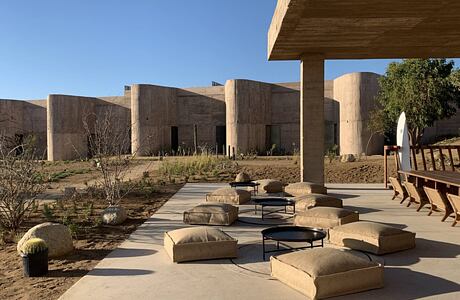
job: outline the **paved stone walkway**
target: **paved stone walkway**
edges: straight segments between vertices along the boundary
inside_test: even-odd
[[[277,221],[266,221],[265,225],[261,224],[260,216],[253,216],[253,205],[244,205],[240,207],[242,221],[222,229],[239,240],[239,258],[232,260],[228,259],[177,264],[172,263],[163,248],[163,232],[185,226],[182,222],[182,212],[202,201],[205,194],[223,185],[221,184],[187,184],[155,214],[114,251],[99,263],[95,269],[81,279],[63,295],[61,299],[211,299],[306,299],[303,295],[269,277],[269,262],[262,261],[260,230]],[[449,223],[440,223],[441,215],[426,217],[426,209],[418,213],[414,209],[401,206],[398,201],[391,201],[391,191],[382,189],[381,185],[328,184],[329,193],[344,199],[345,207],[360,211],[360,219],[378,221],[394,225],[417,233],[417,245],[416,249],[378,257],[385,265],[385,288],[377,290],[336,298],[341,299],[416,299],[422,298],[443,299],[460,299],[460,227],[452,228]],[[260,224],[251,225],[248,221]]]

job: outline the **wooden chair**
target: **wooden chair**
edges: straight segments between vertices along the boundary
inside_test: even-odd
[[[436,189],[431,188],[424,186],[424,190],[430,202],[431,206],[430,211],[427,215],[431,215],[433,211],[444,211],[445,213],[441,221],[444,222],[449,215],[453,212],[453,210],[450,204],[445,195],[438,190]]]
[[[396,197],[400,197],[403,199],[399,202],[402,203],[403,203],[408,196],[407,192],[401,184],[400,180],[394,177],[389,177],[389,180],[393,188],[394,194],[392,198],[393,201]]]
[[[406,181],[404,184],[409,196],[409,202],[407,205],[408,208],[411,204],[411,203],[415,203],[419,204],[417,211],[420,211],[421,208],[427,204],[431,204],[422,188],[417,188],[414,183]]]
[[[453,217],[455,218],[453,223],[452,226],[452,227],[456,226],[457,222],[460,222],[460,196],[451,194],[447,194],[447,197],[454,211],[455,216]]]

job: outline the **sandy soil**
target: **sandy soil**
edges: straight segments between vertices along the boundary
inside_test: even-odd
[[[383,156],[366,157],[354,162],[343,163],[336,159],[331,162],[327,159],[325,161],[325,181],[331,183],[383,183]],[[256,160],[248,160],[238,161],[239,169],[249,173],[252,178],[271,178],[278,179],[286,183],[297,182],[300,180],[298,160],[290,158],[274,160],[269,160],[265,158],[261,158]],[[395,175],[395,164],[393,158],[388,159],[389,174]]]
[[[0,245],[0,299],[56,299],[65,291],[90,270],[102,259],[122,242],[132,232],[167,201],[183,185],[176,184],[155,187],[156,191],[146,196],[134,195],[122,200],[121,204],[128,210],[129,219],[120,226],[97,226],[86,221],[76,220],[79,227],[78,232],[74,241],[75,251],[70,255],[62,258],[49,260],[49,272],[47,276],[36,278],[27,278],[23,277],[22,261],[18,254],[14,243]],[[41,213],[35,213],[32,217],[23,227],[23,232],[34,225],[47,221]],[[99,216],[101,211],[107,206],[104,200],[94,200],[94,209],[93,216]],[[56,219],[62,217],[56,213]]]

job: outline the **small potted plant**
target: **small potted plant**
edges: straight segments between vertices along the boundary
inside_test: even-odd
[[[24,276],[29,277],[36,277],[44,275],[48,272],[48,247],[46,243],[43,239],[37,238],[32,238],[23,245],[21,249],[21,255],[23,262],[24,272]]]

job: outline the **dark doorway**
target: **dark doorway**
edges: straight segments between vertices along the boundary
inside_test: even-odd
[[[171,129],[171,150],[175,152],[177,152],[179,144],[178,133],[178,127],[176,126],[172,126]]]
[[[216,139],[217,151],[219,154],[223,154],[226,143],[226,126],[216,126]]]

